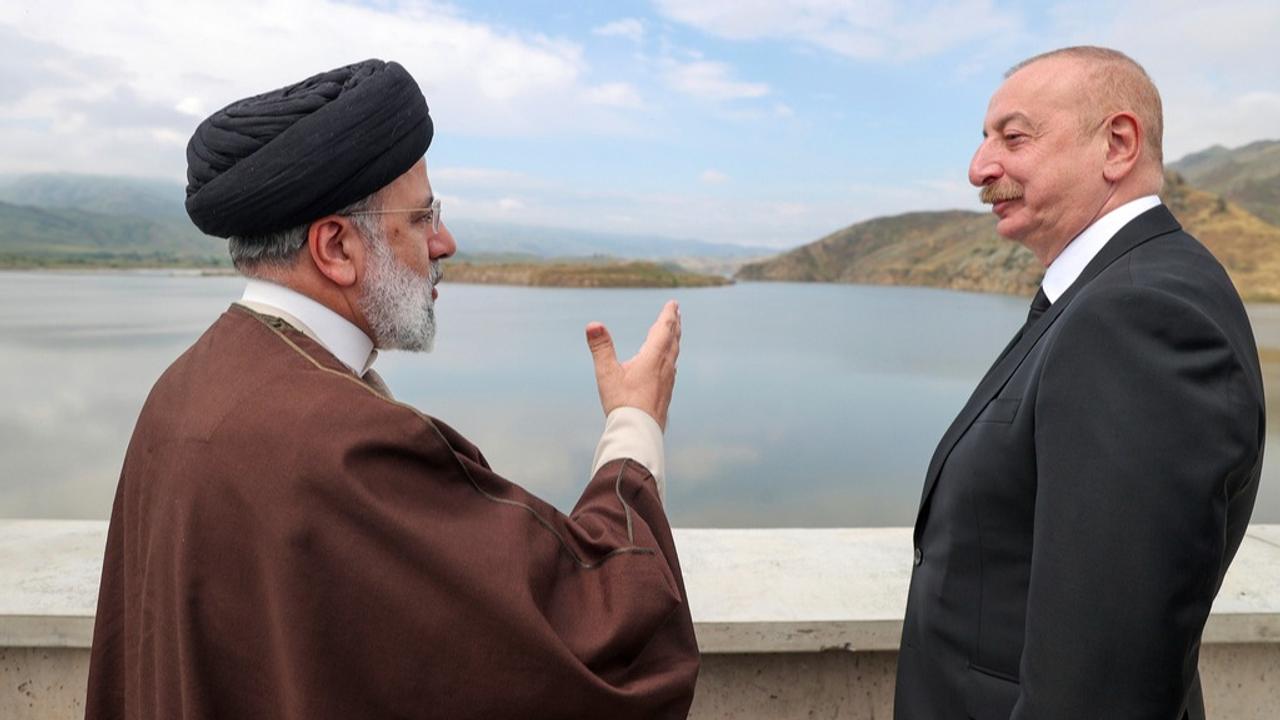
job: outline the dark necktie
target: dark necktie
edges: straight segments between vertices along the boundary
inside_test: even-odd
[[[1050,308],[1051,304],[1042,286],[1034,297],[1024,327],[1032,325]]]
[[[992,369],[999,365],[1020,341],[1025,333],[1035,322],[1041,318],[1051,305],[1044,291],[1041,287],[1033,299],[1026,321],[1011,340],[998,357]]]

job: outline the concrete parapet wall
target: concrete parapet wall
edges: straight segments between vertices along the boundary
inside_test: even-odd
[[[891,718],[896,653],[911,565],[911,531],[905,528],[861,528],[853,529],[678,529],[676,535],[704,663],[691,718]],[[102,522],[0,520],[0,718],[16,720],[82,717],[94,608],[106,528]],[[1217,720],[1271,720],[1280,716],[1280,525],[1254,525],[1249,532],[1219,594],[1205,632],[1200,664],[1209,716]]]

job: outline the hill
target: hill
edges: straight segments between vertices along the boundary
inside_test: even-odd
[[[225,265],[225,241],[204,237],[190,222],[183,207],[184,188],[176,182],[118,177],[65,174],[40,174],[0,177],[0,202],[31,211],[19,238],[0,225],[0,263],[18,255],[33,263],[66,263],[65,245],[67,225],[81,223],[91,214],[95,218],[111,217],[111,241],[94,242],[92,255],[76,256],[86,261],[123,262],[138,254],[148,257],[174,257],[175,247],[199,247],[195,255],[205,255],[210,247],[215,264]],[[446,220],[465,253],[477,254],[516,255],[537,259],[606,256],[629,259],[673,262],[708,271],[734,270],[743,259],[764,254],[757,248],[651,235],[602,232],[470,220],[450,217],[446,206]],[[128,226],[141,233],[131,238],[122,232]],[[111,256],[117,248],[122,256]],[[41,219],[51,222],[46,228]]]
[[[1182,175],[1194,186],[1223,196],[1227,199],[1238,204],[1269,223],[1280,226],[1280,141],[1259,141],[1234,149],[1217,146],[1189,155],[1170,165],[1169,169]]]
[[[1197,189],[1179,175],[1173,174],[1167,177],[1162,197],[1181,223],[1207,247],[1226,267],[1242,296],[1247,300],[1280,302],[1280,227],[1267,222],[1238,204],[1216,194]]]
[[[450,261],[445,264],[446,282],[515,285],[545,287],[602,288],[711,287],[732,284],[732,280],[723,276],[694,273],[675,267],[646,262],[603,262],[481,263]]]
[[[869,220],[849,227],[767,261],[747,264],[736,275],[739,279],[908,285],[1032,295],[1044,272],[1031,253],[1018,244],[1001,238],[995,233],[995,218],[989,213],[944,211],[913,213]],[[1223,197],[1194,188],[1178,174],[1169,173],[1163,198],[1186,228],[1206,245],[1223,263],[1246,301],[1280,301],[1280,229]]]
[[[218,267],[228,266],[225,241],[205,236],[189,226],[184,228],[176,224],[147,219],[136,215],[117,215],[63,208],[40,208],[0,202],[0,266],[18,267],[71,266],[101,267],[106,266],[185,266]]]
[[[150,180],[122,177],[67,174],[33,174],[0,178],[0,202],[50,209],[74,209],[110,215],[135,217],[164,222],[179,222],[190,225],[183,206],[184,190],[181,185],[158,180]]]
[[[1001,240],[994,232],[994,221],[988,214],[963,211],[914,212],[869,220],[841,230],[770,260],[745,265],[736,276],[741,279],[928,286],[988,292],[1023,293],[1037,286],[1041,272],[1031,254],[1017,244]]]

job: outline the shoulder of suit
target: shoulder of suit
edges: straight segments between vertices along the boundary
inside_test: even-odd
[[[1223,312],[1223,304],[1205,298],[1203,294],[1184,292],[1184,288],[1174,284],[1139,282],[1096,282],[1082,290],[1055,322],[1054,343],[1066,342],[1118,346],[1155,340],[1159,346],[1184,345],[1191,340],[1215,344],[1224,341],[1229,334],[1226,328],[1235,326],[1240,321]]]
[[[1238,296],[1222,263],[1197,238],[1180,229],[1156,237],[1130,250],[1101,272],[1086,286],[1081,289],[1081,296],[1095,294],[1106,287],[1119,286],[1145,287],[1158,292],[1162,291],[1195,304],[1216,298],[1223,299]]]

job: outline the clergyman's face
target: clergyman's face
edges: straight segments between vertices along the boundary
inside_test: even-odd
[[[1086,76],[1076,60],[1051,57],[1029,65],[1008,78],[991,99],[983,127],[983,140],[974,155],[969,170],[969,181],[980,188],[983,201],[991,204],[998,218],[997,231],[1001,236],[1021,242],[1043,259],[1051,260],[1078,234],[1093,221],[1106,200],[1110,187],[1102,173],[1106,147],[1099,132],[1086,132],[1082,118],[1091,116],[1091,109],[1081,106],[1086,95],[1079,90]]]
[[[457,250],[452,236],[443,224],[437,233],[427,210],[433,199],[425,168],[425,160],[420,162],[382,190],[381,210],[424,209],[410,212],[390,212],[376,216],[380,230],[375,237],[367,238],[369,250],[365,266],[361,307],[379,348],[428,351],[432,348],[435,332],[434,301],[438,294],[435,286],[441,276],[439,260],[453,254]]]

